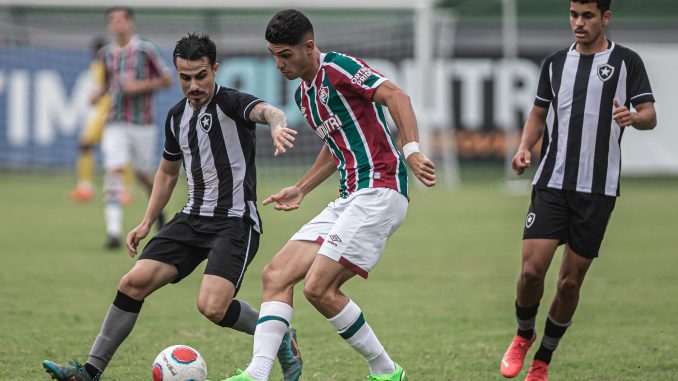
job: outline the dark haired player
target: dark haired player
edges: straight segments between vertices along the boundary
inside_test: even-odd
[[[265,268],[263,273],[264,293],[254,340],[253,360],[247,369],[228,380],[267,380],[274,360],[275,351],[289,326],[293,310],[293,286],[303,279],[305,296],[328,321],[345,341],[367,361],[370,369],[369,379],[375,381],[405,381],[407,377],[403,369],[392,360],[365,319],[360,307],[341,290],[342,285],[356,275],[366,278],[379,260],[387,240],[404,220],[408,205],[407,162],[416,177],[427,186],[435,185],[435,171],[433,163],[419,151],[416,119],[408,96],[398,87],[359,59],[336,52],[321,53],[315,44],[312,24],[303,13],[291,9],[278,12],[270,21],[266,30],[267,45],[280,71],[289,80],[302,79],[295,94],[295,100],[307,122],[325,144],[312,167],[295,185],[283,189],[265,200],[263,204],[273,203],[277,210],[289,211],[297,209],[306,195],[335,172],[339,172],[339,197],[296,233]],[[404,154],[399,152],[387,124],[383,106],[387,107],[400,133]]]
[[[576,40],[572,45],[549,56],[543,63],[535,104],[524,127],[521,144],[511,164],[518,175],[531,165],[530,151],[545,131],[541,162],[534,177],[532,200],[525,223],[522,251],[522,268],[517,286],[516,313],[518,332],[502,359],[500,369],[504,377],[515,377],[521,370],[528,350],[536,338],[535,319],[544,288],[544,279],[558,245],[565,244],[557,285],[557,291],[549,310],[541,343],[527,374],[527,381],[546,381],[552,354],[569,326],[577,306],[581,287],[587,271],[597,255],[618,194],[621,163],[620,141],[625,128],[631,126],[639,130],[653,129],[656,124],[653,94],[642,60],[634,51],[606,39],[605,30],[611,19],[610,0],[571,0],[570,5],[570,24]]]
[[[165,126],[165,146],[148,207],[142,222],[127,235],[127,248],[131,256],[137,255],[138,243],[148,235],[151,226],[169,200],[183,164],[188,182],[188,201],[181,211],[150,240],[132,269],[121,279],[115,299],[109,310],[84,366],[74,361],[70,366],[61,366],[45,359],[43,366],[52,377],[60,381],[98,381],[118,347],[132,331],[145,298],[168,283],[176,283],[188,275],[206,258],[207,263],[198,295],[198,310],[215,324],[250,334],[254,333],[258,312],[243,300],[234,299],[242,283],[244,275],[258,248],[261,225],[256,205],[255,122],[270,125],[277,156],[293,146],[295,131],[288,128],[284,113],[253,96],[217,85],[214,78],[218,68],[215,44],[205,35],[190,34],[177,42],[174,52],[174,62],[185,97],[169,111]],[[294,330],[288,330],[277,351],[286,381],[297,381],[301,372],[301,359],[294,340]]]

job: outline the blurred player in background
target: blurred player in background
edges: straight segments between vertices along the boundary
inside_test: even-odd
[[[111,105],[102,139],[102,150],[105,173],[104,178],[106,235],[106,246],[111,249],[120,247],[123,216],[122,212],[123,176],[124,169],[129,165],[133,167],[138,179],[150,194],[153,182],[152,176],[157,136],[152,107],[156,90],[170,87],[173,83],[171,72],[154,44],[134,34],[135,23],[133,10],[127,7],[118,6],[109,8],[106,12],[108,29],[114,40],[103,48],[102,57],[106,70],[106,84],[99,96],[107,95],[111,97]],[[158,221],[161,226],[164,221],[162,215]]]
[[[552,354],[572,321],[585,275],[599,250],[618,195],[621,164],[620,141],[625,128],[630,126],[640,130],[651,130],[657,125],[651,86],[641,58],[633,51],[606,39],[605,30],[611,19],[610,0],[571,0],[570,5],[570,24],[576,40],[572,45],[549,56],[543,64],[534,106],[524,127],[521,143],[511,165],[519,176],[531,163],[531,150],[545,132],[542,149],[542,158],[533,182],[532,200],[525,223],[522,250],[522,268],[518,282],[515,305],[518,331],[501,361],[500,370],[505,377],[514,377],[521,371],[527,351],[536,339],[535,320],[544,289],[544,279],[558,245],[565,244],[557,285],[556,295],[550,306],[541,343],[527,374],[527,381],[546,381]],[[628,110],[633,105],[635,112]]]
[[[408,380],[404,370],[391,359],[365,319],[360,307],[339,289],[357,274],[365,278],[381,257],[386,241],[403,222],[408,206],[407,162],[415,175],[426,187],[435,185],[435,171],[433,163],[419,151],[416,119],[408,96],[392,82],[382,76],[359,59],[336,52],[321,53],[315,44],[313,28],[305,14],[295,10],[283,10],[274,15],[266,29],[267,45],[280,71],[289,80],[302,78],[294,99],[310,126],[325,143],[313,166],[294,186],[285,188],[265,200],[263,204],[274,203],[276,210],[290,211],[297,209],[306,195],[338,170],[340,181],[340,197],[299,230],[264,269],[263,277],[264,293],[254,340],[253,359],[247,369],[228,380],[268,380],[277,349],[290,324],[293,311],[293,286],[304,279],[304,295],[336,330],[341,337],[369,363],[371,381],[390,380],[397,381]],[[387,107],[398,129],[403,145],[404,156],[399,153],[386,121],[383,106]]]
[[[99,95],[106,84],[106,71],[102,58],[102,48],[107,44],[104,38],[98,37],[93,40],[91,45],[93,57],[89,69],[89,73],[95,85],[96,97],[92,111],[79,138],[78,155],[76,167],[78,180],[75,189],[69,194],[72,200],[78,202],[87,202],[93,200],[96,192],[93,183],[95,168],[95,161],[94,148],[100,144],[111,101],[107,92],[104,96]],[[129,203],[132,197],[129,191],[132,179],[133,171],[129,167],[125,170],[123,182],[124,190],[121,197],[123,204]]]
[[[174,60],[182,90],[186,96],[168,112],[165,127],[165,146],[146,213],[142,222],[127,235],[127,247],[131,256],[136,255],[139,242],[148,235],[151,227],[171,197],[183,164],[188,180],[188,201],[182,210],[150,240],[132,269],[121,279],[116,297],[108,312],[85,365],[74,362],[65,367],[45,359],[43,366],[52,377],[60,381],[98,381],[116,350],[133,329],[145,298],[158,289],[170,283],[177,283],[192,272],[203,260],[208,259],[198,297],[198,310],[215,324],[253,335],[259,313],[244,301],[235,299],[247,268],[257,252],[261,227],[256,202],[255,133],[256,123],[270,124],[276,157],[291,148],[295,131],[288,128],[284,112],[253,96],[217,85],[214,78],[218,69],[215,44],[205,35],[190,34],[178,41],[174,51]],[[290,330],[276,348],[283,372],[285,381],[297,381],[301,372],[301,359],[294,340],[294,331]]]

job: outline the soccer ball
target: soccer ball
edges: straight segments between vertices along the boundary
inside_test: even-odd
[[[200,354],[194,349],[185,345],[175,345],[167,348],[160,352],[153,362],[153,381],[205,381],[207,376],[207,368],[205,362]]]

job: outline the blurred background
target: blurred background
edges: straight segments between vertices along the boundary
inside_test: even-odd
[[[137,32],[156,43],[171,63],[171,52],[177,39],[189,31],[208,32],[217,43],[220,65],[218,81],[223,85],[250,92],[285,110],[291,125],[301,131],[301,143],[284,165],[306,165],[313,160],[320,144],[303,124],[291,96],[297,83],[285,81],[276,70],[265,47],[264,29],[272,11],[280,6],[301,5],[316,25],[317,42],[322,51],[336,50],[365,58],[372,66],[405,88],[412,96],[429,151],[444,165],[447,184],[459,182],[458,166],[485,164],[501,168],[512,155],[524,119],[532,105],[541,61],[550,53],[572,43],[566,1],[549,0],[333,1],[295,1],[202,2],[190,2],[148,0],[129,2],[137,12]],[[103,12],[111,1],[94,3],[62,0],[1,0],[0,5],[0,170],[47,170],[71,168],[75,160],[77,136],[88,114],[91,82],[87,69],[92,56],[89,46],[95,37],[107,37]],[[678,59],[678,4],[673,0],[615,0],[608,38],[637,50],[645,61],[656,96],[659,128],[648,135],[631,130],[623,140],[624,173],[678,175],[678,150],[674,149],[678,131],[672,124],[678,119],[678,110],[669,106],[677,101],[678,73],[671,68]],[[182,96],[177,86],[170,91],[159,91],[156,98],[157,120],[162,122],[167,109]],[[266,130],[261,129],[259,164],[274,166]]]

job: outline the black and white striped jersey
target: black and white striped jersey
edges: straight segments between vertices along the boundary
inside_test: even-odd
[[[649,80],[640,56],[632,50],[609,41],[605,51],[590,55],[581,54],[575,50],[576,43],[568,48],[556,52],[547,58],[542,67],[535,104],[548,109],[547,119],[542,148],[542,158],[533,182],[533,186],[572,190],[582,192],[618,196],[621,164],[621,150],[620,146],[623,130],[612,119],[614,98],[627,107],[654,100]]]
[[[250,221],[260,233],[261,227],[256,205],[255,132],[256,124],[249,120],[248,116],[253,107],[262,101],[254,96],[216,85],[214,97],[198,111],[194,111],[185,97],[168,112],[165,127],[165,140],[163,158],[174,161],[182,159],[188,183],[188,201],[181,212],[188,214],[215,217],[239,217]]]

